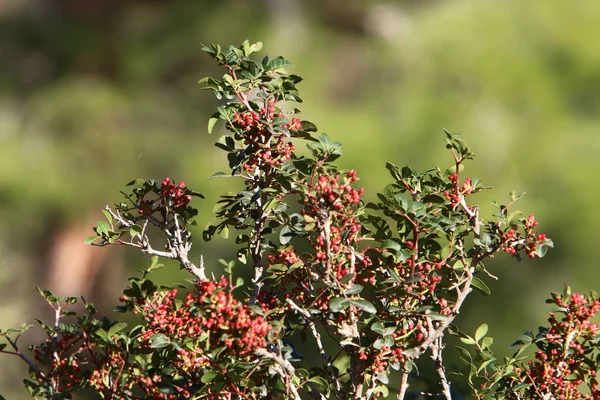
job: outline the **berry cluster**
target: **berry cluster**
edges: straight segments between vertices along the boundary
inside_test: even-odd
[[[596,376],[597,372],[595,365],[597,353],[597,336],[600,332],[600,324],[591,322],[600,309],[600,301],[593,297],[574,293],[566,297],[555,296],[554,301],[563,311],[564,316],[559,320],[553,311],[548,320],[550,324],[543,337],[543,341],[535,355],[536,361],[529,361],[526,368],[521,371],[521,377],[523,382],[531,384],[529,391],[531,398],[545,398],[568,399],[600,399],[600,390]],[[581,390],[584,383],[589,387]]]
[[[159,197],[156,199],[147,199],[143,197],[148,193],[142,191],[142,193],[137,204],[138,214],[141,215],[147,216],[151,214],[155,211],[163,211],[166,209],[171,209],[178,213],[187,208],[192,198],[189,190],[184,182],[177,184],[168,177],[161,182],[161,186],[158,190],[154,189],[152,191]],[[153,207],[156,205],[156,209]]]
[[[131,390],[137,384],[141,383],[140,387],[144,387],[145,380],[143,377],[140,383],[140,377],[135,375],[133,365],[127,365],[127,355],[116,347],[108,347],[104,353],[96,352],[96,368],[92,372],[89,381],[90,385],[99,393],[102,398],[112,398],[116,394],[124,395],[123,391]],[[123,371],[132,375],[132,379],[127,381],[120,382],[119,377]]]
[[[191,196],[187,192],[187,188],[185,183],[181,182],[177,185],[167,177],[162,181],[161,186],[160,193],[161,199],[164,204],[174,208],[175,210],[184,209],[186,208],[191,200]]]
[[[140,398],[167,399],[189,398],[192,392],[198,390],[203,375],[208,371],[216,370],[223,374],[221,364],[225,358],[237,363],[255,361],[253,354],[255,349],[265,347],[272,328],[265,318],[234,298],[227,281],[224,277],[219,282],[207,281],[198,282],[193,293],[187,293],[184,300],[177,299],[178,289],[173,289],[167,292],[155,292],[153,296],[145,299],[122,296],[121,301],[134,307],[133,312],[140,315],[147,322],[138,339],[140,349],[145,352],[152,348],[164,348],[173,372],[166,375],[143,373],[138,366],[122,354],[123,344],[107,350],[102,362],[98,362],[99,367],[92,372],[90,383],[99,393],[112,389],[105,386],[122,375],[128,377],[125,383],[119,386],[120,391],[142,390],[146,396]],[[207,399],[228,398],[219,396],[233,396],[237,389],[238,382],[231,380],[220,394],[211,393],[210,385],[205,387]],[[180,378],[170,383],[179,393],[165,392],[164,385],[166,380],[172,381],[173,376]],[[212,351],[218,348],[222,348],[217,362]],[[161,340],[163,344],[157,346],[156,340]]]
[[[282,125],[282,127],[291,131],[298,131],[302,129],[302,125],[300,119],[293,117],[295,118],[292,118],[290,123]]]
[[[249,132],[253,130],[263,130],[264,126],[262,125],[259,118],[259,114],[254,111],[250,112],[246,112],[236,113],[233,116],[233,125],[237,128]],[[262,111],[261,109],[261,114],[263,114]]]
[[[265,318],[253,312],[251,308],[238,302],[228,288],[227,280],[223,278],[219,282],[205,281],[197,283],[195,293],[188,293],[181,307],[175,300],[177,289],[156,295],[143,304],[140,311],[148,325],[140,340],[143,345],[151,346],[152,337],[157,334],[163,334],[174,340],[199,338],[208,335],[211,349],[223,346],[230,350],[232,355],[247,356],[255,349],[266,345],[266,339],[272,328]],[[185,369],[206,365],[207,359],[199,345],[195,352],[183,350],[179,351],[181,366]]]
[[[249,112],[235,113],[233,117],[234,121],[233,126],[246,132],[244,138],[244,143],[247,147],[244,153],[249,155],[243,167],[246,172],[253,173],[257,168],[259,169],[265,165],[269,165],[277,167],[291,158],[292,154],[295,150],[295,146],[290,142],[285,142],[285,137],[282,135],[275,135],[268,130],[266,125],[262,123],[257,112],[253,111]],[[272,115],[274,112],[274,104],[265,109],[261,109],[261,114],[266,115],[268,120],[272,119]]]
[[[462,186],[459,185],[458,176],[455,172],[448,177],[448,178],[452,184],[453,188],[449,190],[444,191],[444,195],[451,203],[453,210],[460,203],[461,197],[467,195],[471,194],[473,190],[472,183],[472,178],[466,178]]]
[[[245,140],[249,144],[253,144],[254,148],[259,148],[251,154],[243,167],[246,172],[253,173],[258,167],[259,169],[265,164],[278,167],[285,162],[291,159],[292,154],[295,150],[295,146],[290,142],[286,143],[282,135],[275,140],[269,142],[269,146],[259,145],[261,146],[255,146],[257,143],[253,143],[252,139],[249,138]]]
[[[36,373],[37,379],[47,381],[53,386],[55,391],[67,393],[85,383],[85,374],[81,367],[82,359],[82,355],[75,353],[73,355],[71,350],[81,348],[82,344],[81,335],[72,333],[64,332],[52,337],[47,338],[42,344],[31,347],[35,359],[44,365],[49,367],[44,378],[41,374]]]
[[[319,221],[320,227],[319,234],[308,239],[313,247],[316,261],[333,267],[334,279],[341,280],[345,274],[350,273],[350,246],[359,240],[358,235],[362,226],[358,219],[356,214],[359,207],[364,190],[355,188],[351,185],[357,181],[356,171],[348,171],[343,178],[340,174],[332,175],[320,175],[315,186],[309,186],[309,190],[304,199],[304,207],[301,212],[307,222]],[[325,279],[332,279],[326,275]]]
[[[538,247],[546,242],[547,238],[545,234],[538,234],[533,231],[538,224],[533,215],[529,215],[529,217],[524,221],[523,225],[525,232],[524,237],[520,239],[519,235],[515,229],[510,229],[501,235],[502,249],[506,252],[515,255],[520,251],[524,249],[529,258],[535,258]]]
[[[289,299],[295,303],[304,307],[324,311],[329,308],[329,302],[331,298],[331,294],[322,287],[315,287],[311,282],[311,274],[305,263],[296,253],[294,249],[279,249],[275,254],[268,255],[269,267],[273,275],[279,277],[280,282],[276,287],[268,289],[262,290],[258,299],[260,304],[265,311],[269,310],[270,315],[276,318],[285,316],[285,313],[291,310],[292,306],[285,301]]]

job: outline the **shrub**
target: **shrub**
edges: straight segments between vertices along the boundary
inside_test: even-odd
[[[489,220],[483,219],[470,197],[486,187],[477,179],[465,176],[464,165],[474,154],[459,135],[445,131],[445,142],[454,163],[448,170],[434,168],[421,172],[387,163],[391,181],[373,202],[365,203],[356,171],[339,169],[334,163],[342,154],[340,145],[301,117],[293,103],[302,103],[296,85],[303,79],[284,70],[291,64],[281,57],[256,61],[251,57],[262,45],[245,42],[239,47],[204,46],[204,51],[226,71],[221,79],[205,78],[200,83],[224,101],[209,121],[209,132],[220,122],[226,132],[215,145],[226,153],[230,171],[215,174],[210,178],[235,177],[243,182],[243,191],[222,195],[215,208],[215,217],[203,230],[204,241],[236,233],[237,262],[220,260],[223,272],[209,279],[202,259],[197,265],[190,260],[191,231],[197,212],[191,200],[202,195],[171,179],[132,181],[122,201],[104,209],[106,220],[98,223],[87,242],[97,246],[131,246],[150,256],[149,267],[137,277],[130,278],[117,310],[138,316],[140,324],[134,327],[97,316],[94,307],[81,298],[86,311],[80,316],[69,309],[79,299],[57,297],[48,291],[39,290],[56,314],[53,325],[37,321],[48,337],[42,344],[32,346],[33,358],[20,350],[17,340],[29,326],[2,331],[1,352],[18,356],[30,365],[30,376],[24,383],[35,398],[69,398],[74,393],[88,388],[104,399],[298,399],[302,398],[365,399],[390,396],[390,388],[396,388],[398,400],[409,394],[416,361],[428,354],[440,385],[430,388],[430,394],[452,399],[451,380],[464,380],[475,398],[597,398],[598,325],[591,321],[600,306],[596,293],[586,296],[569,292],[552,295],[553,310],[547,328],[521,336],[514,346],[515,355],[500,362],[494,357],[485,323],[471,337],[452,324],[468,296],[474,291],[491,294],[484,280],[494,277],[484,264],[499,252],[514,257],[542,257],[553,242],[537,230],[535,216],[522,217],[512,206],[519,197],[512,193],[507,204],[495,204],[498,213]],[[193,277],[190,289],[157,285],[149,277],[161,258],[174,260]],[[466,370],[447,373],[442,354],[449,335],[457,336],[470,348],[457,347]],[[314,348],[320,365],[311,367],[301,353]],[[535,361],[527,361],[522,354],[529,345],[536,345]],[[250,269],[252,278],[247,285],[235,270]],[[306,141],[309,156],[298,155],[296,145]],[[390,382],[390,371],[398,371],[399,382]]]

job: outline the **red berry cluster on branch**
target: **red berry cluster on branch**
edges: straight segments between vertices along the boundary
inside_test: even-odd
[[[278,167],[286,161],[290,159],[292,154],[295,150],[295,146],[290,142],[285,142],[285,136],[282,134],[274,134],[270,132],[267,126],[259,118],[259,114],[254,111],[250,112],[234,113],[234,127],[244,130],[244,143],[250,152],[246,161],[243,167],[246,172],[253,173],[257,168],[261,168],[265,165]],[[267,116],[267,120],[271,120],[273,105],[266,109],[261,109],[261,114]]]
[[[444,195],[451,203],[453,210],[459,204],[461,200],[461,196],[465,196],[471,194],[473,190],[472,184],[473,182],[471,177],[466,178],[462,186],[459,183],[459,178],[457,174],[453,173],[448,177],[453,187],[449,190],[444,191]]]
[[[540,398],[573,399],[586,399],[590,400],[600,398],[600,390],[596,376],[597,372],[596,358],[598,349],[597,336],[600,332],[600,324],[591,321],[600,310],[600,301],[592,296],[586,296],[578,293],[574,293],[563,298],[555,296],[554,301],[562,310],[563,317],[559,319],[554,311],[548,320],[550,326],[542,337],[543,341],[535,355],[536,361],[529,361],[521,371],[521,381],[532,385],[528,390],[531,398]],[[588,386],[585,390],[581,387],[584,383]]]
[[[293,117],[295,118],[292,118],[290,123],[288,124],[283,124],[282,127],[291,131],[298,131],[302,129],[302,127],[301,120],[297,118]]]
[[[350,271],[349,266],[350,246],[355,244],[359,239],[358,235],[362,226],[358,219],[357,214],[364,190],[355,188],[351,185],[357,181],[356,171],[349,171],[343,178],[340,174],[330,175],[323,174],[319,176],[317,182],[314,186],[310,185],[303,202],[304,207],[301,213],[307,221],[319,221],[320,227],[319,234],[308,239],[313,247],[316,261],[333,266],[336,279],[340,280],[346,274],[358,271]]]
[[[258,315],[249,307],[238,302],[228,288],[227,280],[223,278],[219,282],[205,281],[197,283],[195,293],[187,293],[183,306],[179,306],[175,300],[177,288],[165,294],[157,294],[140,307],[140,313],[149,325],[140,340],[146,345],[150,346],[152,337],[156,334],[164,334],[174,340],[188,338],[197,338],[207,334],[212,348],[223,346],[230,350],[232,355],[247,356],[255,349],[266,345],[266,338],[273,327],[262,316]],[[205,366],[206,357],[200,348],[191,361],[189,352],[180,353],[182,357],[182,368]]]
[[[42,344],[30,347],[36,360],[49,367],[44,377],[38,372],[36,375],[38,379],[48,381],[54,388],[55,392],[68,392],[73,389],[77,388],[80,384],[84,383],[85,377],[84,371],[81,367],[83,356],[72,351],[82,347],[83,340],[80,333],[58,333],[46,339]]]
[[[171,179],[167,177],[162,181],[161,186],[160,193],[161,199],[165,205],[172,207],[176,210],[182,209],[186,208],[191,200],[191,196],[186,193],[186,185],[184,182],[180,182],[177,186]]]
[[[167,208],[178,213],[186,209],[191,201],[192,197],[189,190],[184,182],[180,182],[179,184],[167,177],[161,183],[160,188],[151,190],[159,198],[154,198],[150,199],[144,198],[149,192],[143,192],[141,193],[137,203],[138,214],[147,216],[151,215],[154,211],[164,212]]]
[[[536,256],[538,248],[540,245],[546,242],[547,238],[545,234],[538,234],[534,232],[534,229],[538,224],[533,215],[530,215],[524,222],[523,226],[525,231],[522,239],[520,238],[518,233],[513,227],[501,235],[502,249],[506,252],[512,255],[516,255],[517,252],[524,249],[529,258],[533,258]]]

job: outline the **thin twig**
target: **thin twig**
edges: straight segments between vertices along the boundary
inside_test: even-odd
[[[325,363],[326,369],[331,379],[334,381],[338,394],[341,389],[341,384],[331,361],[327,355],[325,351],[324,347],[322,343],[321,337],[312,319],[311,315],[309,311],[302,308],[295,304],[292,299],[287,299],[286,301],[291,307],[302,315],[309,326],[317,345],[319,352]]]
[[[301,400],[301,398],[293,381],[293,377],[295,376],[295,369],[291,363],[287,360],[282,357],[263,348],[259,348],[255,350],[255,354],[272,360],[277,364],[272,367],[286,380],[286,386],[288,390],[292,393],[294,399]]]
[[[431,348],[432,358],[435,364],[436,368],[442,387],[442,393],[446,400],[452,400],[450,386],[447,379],[445,375],[445,368],[443,362],[442,354],[443,348],[442,337],[438,337],[434,343]]]
[[[46,376],[39,367],[23,354],[18,347],[16,341],[14,341],[9,337],[6,335],[4,336],[14,350],[14,352],[1,351],[4,352],[2,353],[16,355],[22,359],[24,361],[34,370],[45,380],[49,379]]]

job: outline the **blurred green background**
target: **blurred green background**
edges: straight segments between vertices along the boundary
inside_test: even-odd
[[[218,258],[232,258],[233,244],[218,239],[207,245],[199,240],[202,227],[209,220],[213,202],[232,182],[205,179],[226,165],[219,150],[212,146],[218,134],[208,135],[205,127],[216,103],[210,92],[201,92],[196,83],[201,76],[221,74],[200,50],[200,43],[240,44],[244,39],[264,41],[264,53],[284,56],[295,64],[290,71],[306,78],[300,86],[304,116],[344,146],[343,166],[358,169],[369,200],[390,181],[384,167],[386,160],[420,169],[452,164],[443,144],[442,128],[461,132],[478,155],[467,171],[494,188],[473,198],[486,205],[492,200],[506,201],[509,191],[528,192],[518,207],[535,214],[556,246],[543,261],[518,263],[501,255],[489,269],[501,279],[491,283],[492,297],[473,295],[460,319],[468,332],[486,320],[499,355],[505,355],[512,340],[527,329],[535,330],[546,319],[544,299],[551,290],[560,291],[566,281],[581,292],[600,286],[596,260],[600,255],[600,208],[596,197],[600,194],[600,56],[596,38],[600,37],[600,2],[552,0],[432,0],[424,1],[280,0],[0,0],[0,328],[14,326],[46,312],[32,285],[44,286],[64,295],[85,294],[109,315],[128,275],[145,262],[130,252],[83,246],[104,205],[119,200],[118,189],[136,177],[176,178],[208,196],[197,205],[201,209],[195,257],[203,253],[206,264],[215,265]],[[8,399],[28,398],[21,382],[23,367],[6,355],[0,362],[0,392]],[[174,264],[159,277],[165,282],[184,279]]]

